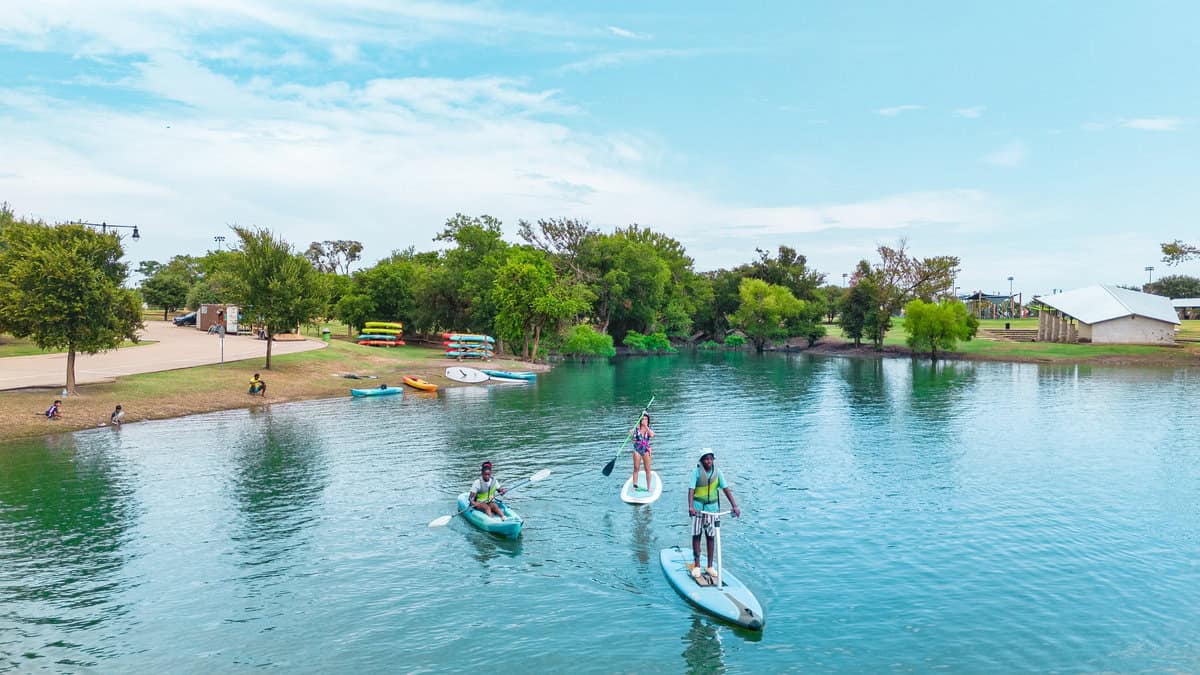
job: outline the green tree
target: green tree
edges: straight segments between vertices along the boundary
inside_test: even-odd
[[[167,320],[169,312],[185,306],[192,286],[200,279],[195,259],[188,255],[176,255],[165,266],[154,261],[142,261],[139,265],[139,271],[154,270],[142,283],[140,288],[143,298],[149,306],[163,307],[163,319]]]
[[[762,352],[768,340],[784,339],[788,337],[788,323],[803,312],[804,303],[794,297],[790,290],[782,286],[770,284],[760,279],[752,278],[744,278],[739,285],[739,294],[741,302],[737,311],[730,318],[731,324],[741,329],[755,346],[756,352]]]
[[[136,293],[123,287],[129,269],[121,260],[123,250],[118,235],[101,233],[82,225],[49,226],[10,218],[0,226],[0,331],[31,338],[42,349],[67,349],[66,389],[76,394],[75,367],[76,354],[80,352],[91,354],[118,347],[125,340],[138,341],[137,330],[142,328],[140,299]]]
[[[920,299],[914,299],[905,306],[904,328],[908,334],[907,344],[917,352],[929,352],[931,360],[936,361],[939,351],[953,351],[959,341],[969,341],[975,336],[978,326],[978,320],[969,314],[966,307],[962,302],[955,300],[943,301],[939,303],[926,302]]]
[[[376,313],[376,306],[370,296],[356,292],[352,292],[341,297],[335,306],[334,311],[335,317],[346,325],[350,334],[356,331],[361,331],[367,322],[372,320]]]
[[[311,242],[304,254],[319,272],[349,276],[349,266],[360,259],[363,248],[362,243],[354,240],[328,240],[321,242]]]
[[[694,321],[696,328],[706,332],[715,338],[723,338],[729,329],[729,316],[735,312],[740,304],[739,285],[743,277],[737,270],[720,269],[715,271],[703,273],[703,277],[710,287],[709,295],[710,301],[700,306]]]
[[[866,326],[876,349],[882,349],[883,342],[891,323],[891,317],[899,313],[904,304],[914,298],[930,301],[946,294],[952,289],[958,270],[959,258],[952,256],[938,256],[923,258],[915,258],[908,252],[906,240],[902,240],[895,246],[880,245],[877,250],[881,261],[872,269],[879,296],[879,311],[867,317]]]
[[[497,311],[495,325],[500,336],[512,342],[520,341],[522,359],[536,358],[543,330],[547,328],[556,333],[563,321],[577,316],[588,308],[589,304],[585,289],[580,285],[559,279],[546,254],[531,247],[511,248],[507,261],[495,275],[493,296]]]
[[[584,358],[595,356],[609,358],[616,354],[611,335],[597,331],[589,325],[580,324],[574,326],[568,331],[562,347],[562,354],[569,356],[578,356]]]
[[[291,246],[281,238],[277,238],[267,229],[233,226],[233,230],[240,240],[241,250],[233,259],[232,270],[238,282],[238,303],[248,310],[254,321],[264,326],[267,333],[266,369],[271,369],[272,335],[289,331],[318,317],[325,305],[319,273],[307,258],[294,252]]]
[[[1145,292],[1163,296],[1174,299],[1179,298],[1193,298],[1200,297],[1200,278],[1186,275],[1167,275],[1145,285],[1142,290]]]
[[[743,268],[745,275],[760,279],[770,284],[783,286],[789,289],[795,298],[808,302],[816,297],[817,290],[824,280],[825,275],[807,267],[807,258],[789,246],[779,246],[775,258],[768,252],[761,249],[755,249],[760,258]]]
[[[1200,246],[1187,243],[1178,239],[1171,242],[1161,244],[1161,249],[1163,256],[1162,261],[1170,265],[1177,265],[1200,257]]]
[[[838,306],[838,323],[845,337],[852,339],[856,347],[860,346],[864,336],[869,334],[869,324],[879,313],[880,299],[875,276],[867,260],[861,260],[858,265],[850,286],[843,295]]]
[[[451,330],[490,333],[494,332],[494,322],[497,311],[492,296],[496,271],[505,264],[507,251],[510,245],[502,239],[501,221],[489,215],[474,217],[458,214],[448,220],[443,231],[434,239],[455,244],[441,255],[439,263],[434,269],[428,296],[429,306],[438,311],[433,321],[437,326]]]

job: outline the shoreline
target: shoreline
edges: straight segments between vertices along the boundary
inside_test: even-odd
[[[412,346],[384,351],[334,339],[327,349],[274,356],[272,370],[265,370],[262,356],[245,360],[117,377],[114,381],[80,385],[78,395],[63,398],[63,419],[47,420],[43,413],[53,400],[60,397],[56,389],[29,389],[0,391],[0,407],[8,412],[6,423],[0,427],[0,444],[108,426],[109,415],[117,403],[123,406],[126,424],[228,410],[263,409],[275,404],[349,397],[350,388],[370,388],[383,383],[402,387],[402,376],[410,375],[426,379],[443,389],[469,385],[448,380],[444,375],[445,368],[461,363],[443,358],[441,349]],[[493,369],[549,372],[551,365],[497,358],[486,365]],[[255,372],[261,373],[268,386],[266,399],[246,394],[246,383]],[[348,372],[376,375],[377,379],[357,380],[336,376]],[[433,393],[414,390],[405,394],[429,396]]]
[[[1002,353],[970,352],[953,351],[939,353],[938,361],[964,361],[1002,363],[1025,363],[1039,365],[1090,365],[1120,367],[1181,367],[1200,366],[1200,354],[1181,345],[1170,347],[1147,346],[1137,345],[1154,351],[1143,353],[1114,354],[1110,353],[1076,356],[1053,356],[1032,351],[1022,354],[1023,345],[1031,345],[1037,343],[993,343],[1005,345],[1013,345],[1011,349]],[[812,347],[790,347],[773,350],[777,352],[809,353],[850,358],[905,358],[929,361],[928,353],[918,353],[906,345],[885,344],[882,350],[876,350],[869,343],[855,348],[852,342],[825,337]],[[1069,345],[1088,349],[1089,345]]]

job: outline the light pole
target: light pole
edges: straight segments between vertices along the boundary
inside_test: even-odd
[[[1143,271],[1147,271],[1149,276],[1149,283],[1153,283],[1153,272],[1156,268],[1153,266],[1146,266]]]
[[[842,273],[843,285],[843,287],[846,287],[847,283],[847,281],[848,273]]]
[[[136,241],[140,239],[140,233],[137,225],[110,225],[105,222],[98,223],[94,223],[82,221],[76,221],[73,223],[91,227],[97,227],[101,229],[102,233],[107,233],[108,228],[119,229],[132,229],[132,239]]]
[[[218,251],[222,250],[223,241],[227,238],[223,235],[214,235],[214,240],[218,245]]]

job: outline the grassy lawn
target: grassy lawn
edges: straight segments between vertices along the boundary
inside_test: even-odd
[[[9,335],[0,334],[0,358],[9,357],[35,355],[61,353],[65,353],[65,350],[43,350],[27,339],[15,338]],[[137,343],[127,341],[122,343],[119,348],[142,346],[155,342],[143,340]]]
[[[263,358],[121,377],[114,382],[79,386],[79,395],[66,398],[63,407],[64,420],[50,422],[41,414],[55,397],[54,391],[0,391],[0,409],[6,410],[6,424],[0,427],[0,440],[91,428],[104,423],[115,405],[121,403],[130,422],[230,409],[255,408],[271,403],[348,396],[350,387],[376,387],[382,383],[399,386],[404,375],[418,376],[441,386],[456,386],[444,377],[444,368],[459,362],[445,359],[441,348],[409,346],[392,348],[363,347],[346,340],[333,340],[326,349],[276,356],[269,371],[264,368]],[[266,399],[247,395],[247,381],[254,372],[261,373],[268,386]],[[528,370],[531,364],[498,358],[490,362],[494,368]],[[345,372],[374,375],[379,379],[357,381],[337,376]],[[405,395],[432,395],[413,391]]]
[[[1195,363],[1200,353],[1200,345],[1185,344],[1176,347],[1143,345],[1109,345],[1042,343],[1033,342],[1023,343],[977,339],[958,344],[957,352],[987,359],[1029,361],[1061,361],[1068,362],[1123,359],[1140,360],[1166,365],[1174,363]],[[907,333],[904,329],[902,320],[896,320],[883,341],[886,346],[906,346]],[[1181,337],[1194,334],[1200,339],[1200,321],[1185,321],[1180,333]],[[1013,328],[1037,328],[1037,318],[1031,319],[1009,320]],[[827,326],[829,337],[836,340],[848,341],[838,326]],[[1002,327],[1006,320],[984,320],[980,327]]]

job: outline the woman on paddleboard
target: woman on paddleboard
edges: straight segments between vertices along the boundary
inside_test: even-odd
[[[634,491],[648,491],[651,487],[651,459],[652,449],[650,443],[655,434],[650,428],[650,418],[649,414],[644,413],[638,424],[632,431],[633,445],[633,469],[632,482]],[[644,472],[646,480],[645,488],[638,488],[639,463],[644,466]]]

